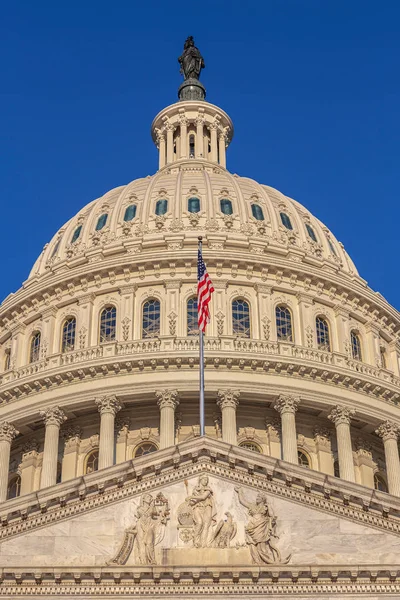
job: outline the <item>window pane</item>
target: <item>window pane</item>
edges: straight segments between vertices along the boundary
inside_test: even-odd
[[[300,451],[298,451],[298,461],[299,465],[308,468],[310,468],[310,465],[309,460],[307,456],[304,452]]]
[[[195,140],[194,135],[190,135],[189,140],[189,156],[190,158],[194,158],[195,156]]]
[[[112,341],[116,339],[116,308],[112,306],[104,309],[101,314],[100,325],[100,343]]]
[[[193,197],[192,197],[188,199],[188,211],[192,213],[198,213],[200,210],[200,202],[199,198]]]
[[[50,258],[53,258],[57,253],[61,242],[61,238],[59,238],[54,247]]]
[[[316,317],[316,324],[317,344],[319,349],[327,351],[330,351],[330,345],[329,328],[328,324],[325,319],[320,317]]]
[[[62,346],[61,351],[66,352],[74,350],[75,342],[76,322],[75,318],[68,318],[64,323],[62,333]]]
[[[264,218],[263,211],[261,207],[257,204],[252,204],[251,206],[252,214],[255,219],[260,221],[265,219]]]
[[[286,213],[280,212],[280,215],[281,221],[284,226],[285,227],[290,230],[294,230],[293,229],[290,218],[289,217]]]
[[[130,205],[126,208],[124,216],[124,221],[126,222],[130,221],[134,219],[136,215],[136,206],[137,205],[133,204],[131,205]]]
[[[82,225],[79,225],[75,230],[71,239],[71,244],[75,243],[78,239],[80,236],[82,228]]]
[[[101,230],[106,224],[108,218],[108,214],[105,213],[100,216],[97,222],[95,229],[97,231]]]
[[[143,308],[142,336],[143,338],[152,337],[157,337],[160,333],[160,302],[157,300],[149,300],[144,303]]]
[[[16,497],[20,496],[21,484],[21,477],[19,476],[14,476],[10,481],[8,485],[7,498],[8,499],[16,498]]]
[[[86,471],[85,469],[86,474],[93,472],[98,470],[98,464],[99,452],[96,450],[91,453],[88,457],[86,463]]]
[[[233,214],[233,210],[232,203],[229,199],[221,199],[220,202],[221,213],[228,215],[232,215]]]
[[[36,362],[40,359],[40,352],[41,336],[40,332],[35,332],[37,333],[34,333],[31,340],[30,355],[30,361],[31,363]]]
[[[232,303],[232,323],[233,333],[242,337],[250,337],[250,322],[249,305],[246,301],[242,300],[234,300]]]
[[[244,441],[239,444],[240,447],[259,453],[261,453],[261,450],[259,446],[255,442],[249,441]]]
[[[288,308],[284,306],[276,306],[276,318],[277,336],[278,340],[293,341],[292,326],[291,314]]]
[[[374,473],[374,488],[377,490],[382,491],[387,493],[388,491],[387,485],[385,479],[381,475],[376,473],[375,475]]]
[[[5,350],[4,369],[4,371],[8,371],[10,369],[11,363],[11,351],[12,350],[8,349],[6,350]]]
[[[161,216],[165,214],[166,214],[168,207],[168,200],[164,199],[160,200],[158,200],[156,204],[155,213],[157,216]]]
[[[145,442],[141,444],[135,449],[134,456],[135,458],[138,457],[146,455],[153,452],[157,451],[157,447],[154,443],[150,442]]]
[[[306,228],[309,236],[314,242],[318,242],[317,238],[313,229],[309,224],[306,224]]]
[[[187,335],[198,335],[199,331],[198,326],[198,317],[197,298],[190,298],[187,303]]]
[[[328,239],[328,244],[330,249],[333,255],[337,256],[337,254],[336,250],[331,241],[331,240]]]
[[[362,361],[362,355],[360,338],[359,337],[356,333],[352,331],[351,334],[351,345],[352,355],[353,359]]]

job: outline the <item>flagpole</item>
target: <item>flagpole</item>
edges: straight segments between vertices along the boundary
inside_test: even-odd
[[[204,394],[204,334],[202,330],[199,330],[199,355],[200,377],[200,436],[205,436],[205,417]],[[198,248],[202,254],[202,238],[200,235],[198,238]]]

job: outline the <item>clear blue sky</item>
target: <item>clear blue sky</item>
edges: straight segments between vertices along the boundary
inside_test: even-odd
[[[1,263],[0,298],[17,289],[26,278],[35,259],[58,228],[88,202],[112,188],[156,171],[158,155],[149,135],[150,122],[158,111],[175,100],[180,78],[177,61],[187,35],[193,35],[207,63],[201,78],[208,91],[208,100],[223,107],[235,122],[235,138],[228,152],[228,169],[272,186],[301,202],[330,227],[349,252],[363,277],[399,309],[400,285],[398,276],[400,95],[400,2],[359,0],[281,0],[148,2],[87,0],[4,0],[0,36],[1,75],[0,116]]]

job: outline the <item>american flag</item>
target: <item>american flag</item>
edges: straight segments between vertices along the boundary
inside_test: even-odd
[[[198,316],[198,324],[199,330],[205,332],[207,323],[210,321],[210,314],[208,305],[211,299],[211,295],[214,290],[211,280],[207,272],[206,266],[203,260],[201,250],[199,247],[198,254],[198,283],[197,294]]]

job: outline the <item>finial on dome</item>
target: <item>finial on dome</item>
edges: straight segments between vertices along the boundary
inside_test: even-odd
[[[178,93],[179,100],[204,100],[206,96],[206,90],[199,80],[201,71],[205,66],[204,60],[199,50],[194,44],[194,40],[192,36],[189,36],[186,40],[184,46],[184,51],[177,61],[181,64],[180,72],[184,77],[184,81],[179,88]]]

